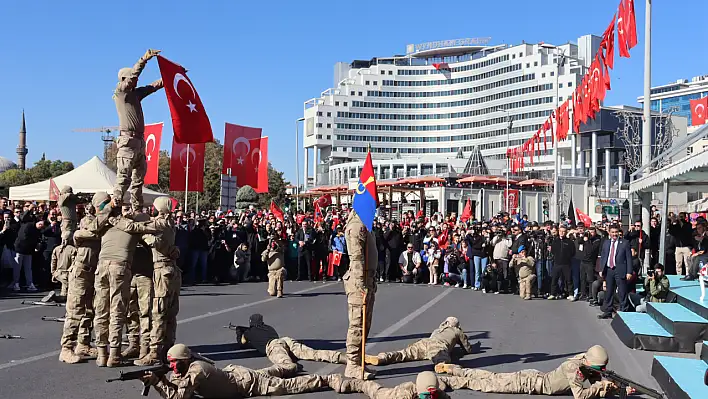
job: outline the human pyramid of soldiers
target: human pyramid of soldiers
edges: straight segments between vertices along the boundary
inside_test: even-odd
[[[142,188],[145,169],[142,98],[162,88],[161,79],[145,87],[137,87],[139,74],[150,59],[160,53],[149,49],[133,68],[121,68],[114,96],[121,126],[118,143],[117,180],[112,197],[106,192],[97,192],[87,206],[86,216],[77,224],[76,207],[79,200],[70,187],[63,187],[58,202],[62,215],[62,243],[56,254],[56,273],[66,295],[66,311],[59,360],[72,365],[93,357],[98,367],[120,367],[132,359],[134,365],[151,367],[121,374],[121,379],[140,379],[148,390],[152,386],[165,399],[253,397],[263,395],[288,395],[331,389],[339,393],[363,393],[371,398],[404,399],[446,398],[448,389],[467,389],[484,392],[552,395],[570,393],[576,398],[606,397],[619,389],[633,391],[630,387],[620,387],[602,376],[609,359],[604,347],[596,346],[565,361],[554,371],[524,370],[512,373],[496,373],[479,369],[466,369],[452,363],[452,351],[458,344],[468,355],[475,351],[455,317],[447,317],[431,335],[401,350],[370,355],[363,353],[371,324],[376,294],[375,270],[377,257],[375,238],[354,210],[349,213],[344,233],[350,258],[349,270],[343,278],[349,318],[345,352],[313,349],[289,337],[283,337],[258,314],[251,315],[247,327],[235,327],[237,343],[255,349],[271,361],[272,366],[254,370],[235,364],[218,369],[213,362],[176,341],[176,318],[179,308],[181,272],[176,263],[180,255],[175,243],[175,228],[168,196],[154,199],[152,216],[142,212]],[[372,367],[421,360],[432,360],[432,370],[419,373],[414,381],[386,389],[373,380],[376,374]],[[269,267],[269,295],[283,295],[283,246],[275,242],[262,254]],[[302,369],[299,359],[346,365],[343,375],[298,375]],[[129,346],[123,350],[122,335],[127,327]],[[123,198],[130,190],[130,205],[123,206]],[[96,347],[91,346],[92,329]]]

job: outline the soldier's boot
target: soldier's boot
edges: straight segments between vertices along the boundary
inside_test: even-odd
[[[340,352],[336,355],[335,360],[334,358],[336,364],[347,364],[346,354]]]
[[[443,363],[439,363],[435,365],[435,372],[440,374],[449,373],[452,369],[454,365],[452,364]]]
[[[97,354],[96,363],[98,367],[107,367],[108,349],[107,347],[98,347],[97,350]]]
[[[139,366],[146,366],[159,365],[161,362],[158,347],[151,347],[147,355],[133,362],[134,365]]]
[[[366,364],[373,365],[379,365],[380,361],[379,357],[377,356],[369,355],[365,355],[365,360]]]
[[[59,357],[59,361],[62,362],[69,364],[75,364],[80,362],[81,358],[81,357],[75,354],[71,349],[67,348],[62,348]]]
[[[98,353],[97,349],[92,347],[89,345],[79,343],[74,350],[74,353],[79,356],[90,357],[97,357]]]
[[[138,358],[139,359],[141,359],[148,355],[148,354],[150,350],[150,346],[148,345],[142,345],[141,343],[140,352]]]
[[[344,376],[349,378],[362,379],[362,370],[360,365],[356,364],[349,363],[345,369]],[[373,370],[369,370],[365,368],[364,371],[364,380],[371,380],[375,378],[375,373]]]
[[[121,349],[119,348],[115,348],[111,347],[106,365],[106,366],[110,368],[122,366],[124,363],[123,364],[123,359],[121,356]]]
[[[130,342],[128,348],[121,352],[120,356],[124,359],[134,358],[138,357],[140,349],[137,343],[135,342]]]

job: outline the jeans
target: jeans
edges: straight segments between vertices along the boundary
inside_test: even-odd
[[[25,278],[25,282],[27,286],[33,286],[32,263],[33,255],[28,255],[17,253],[15,255],[15,264],[13,264],[13,284],[19,284],[21,269],[24,269]]]
[[[197,266],[201,266],[201,282],[207,282],[207,261],[208,251],[204,250],[191,250],[191,253],[189,274],[191,282],[196,282],[196,278]]]
[[[485,270],[488,262],[488,258],[484,257],[484,258],[478,256],[474,256],[473,259],[474,268],[475,276],[474,286],[477,288],[481,288],[482,277]]]
[[[461,276],[463,284],[464,286],[468,285],[468,275],[467,264],[465,264],[465,266],[461,272]]]
[[[544,278],[546,277],[545,273],[545,267],[546,261],[540,260],[536,260],[535,265],[536,270],[537,282],[538,293],[540,294],[542,291]]]
[[[573,295],[578,296],[579,289],[580,285],[580,263],[581,263],[580,259],[571,259],[571,272],[573,287]]]

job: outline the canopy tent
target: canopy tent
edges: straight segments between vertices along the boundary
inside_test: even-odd
[[[67,173],[52,179],[59,189],[63,186],[67,185],[72,187],[74,193],[78,193],[93,194],[97,192],[107,192],[111,194],[117,178],[116,173],[109,169],[97,156],[93,156],[89,161]],[[50,180],[44,181],[22,186],[10,187],[9,192],[9,199],[14,200],[49,200]],[[166,194],[143,188],[143,197],[145,205],[150,205],[156,197],[166,196]],[[127,191],[124,200],[127,204],[129,201],[129,194]]]
[[[705,149],[668,165],[631,182],[629,189],[630,193],[639,192],[650,192],[661,193],[663,190],[663,183],[667,181],[670,192],[703,192],[708,191],[708,157],[708,153]]]

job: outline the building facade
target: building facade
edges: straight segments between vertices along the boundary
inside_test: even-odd
[[[305,102],[303,138],[305,186],[344,184],[358,177],[362,162],[370,145],[378,179],[461,172],[469,156],[480,151],[492,174],[506,173],[506,149],[521,144],[536,132],[561,101],[569,98],[590,64],[600,42],[600,37],[585,35],[573,43],[556,46],[547,44],[491,45],[485,39],[465,39],[409,45],[404,55],[335,64],[335,87],[326,90],[319,96]],[[559,153],[567,162],[561,166],[574,176],[578,161],[574,155],[577,150],[575,135],[571,135],[571,140],[561,143]],[[550,147],[531,168],[551,176],[553,167]],[[509,130],[508,118],[513,119]]]
[[[672,110],[674,115],[679,115],[687,118],[688,122],[688,127],[692,125],[690,104],[690,100],[693,100],[708,96],[708,75],[704,75],[691,78],[690,82],[686,79],[682,79],[678,80],[674,83],[651,88],[650,94],[651,104],[651,110],[655,112],[667,113]],[[637,101],[643,104],[645,98],[641,95]]]

